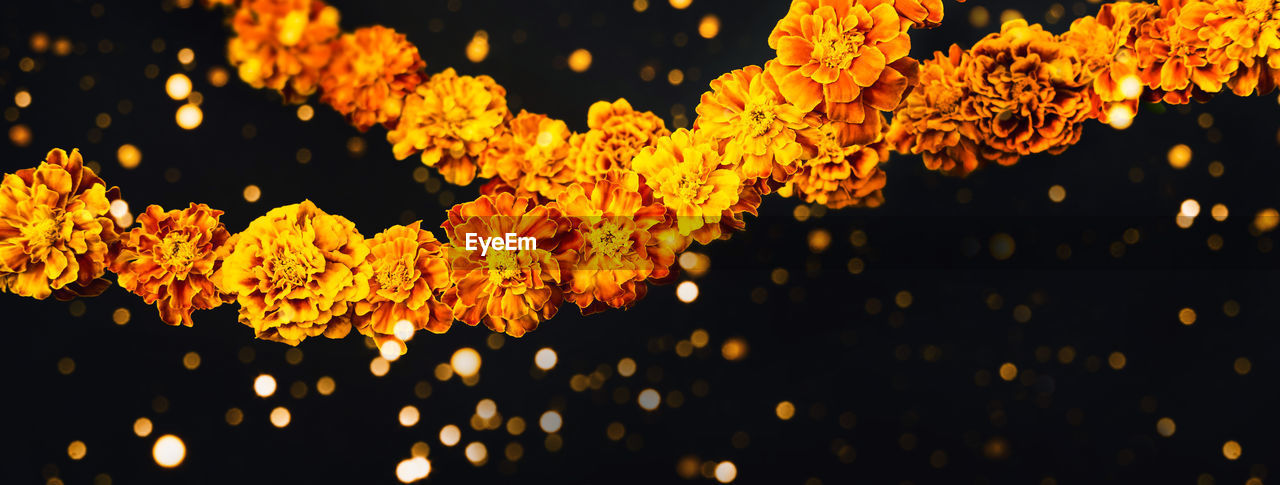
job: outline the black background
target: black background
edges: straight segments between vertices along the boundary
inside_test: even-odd
[[[458,324],[447,335],[420,334],[384,378],[370,375],[368,363],[376,354],[359,339],[306,341],[300,365],[285,363],[285,345],[255,341],[230,306],[197,314],[195,328],[167,328],[138,297],[114,287],[72,317],[69,304],[3,295],[5,374],[6,483],[41,483],[54,476],[66,483],[173,483],[290,482],[386,483],[417,440],[431,444],[432,483],[674,483],[679,458],[735,462],[739,483],[1159,483],[1240,484],[1277,466],[1275,383],[1277,262],[1268,238],[1248,232],[1255,212],[1276,205],[1278,104],[1274,95],[1241,99],[1226,94],[1208,104],[1142,112],[1127,131],[1091,122],[1081,143],[1060,156],[1034,156],[957,181],[925,172],[916,156],[896,156],[888,164],[887,205],[876,210],[843,210],[797,222],[791,215],[797,201],[771,195],[747,232],[698,250],[712,259],[696,303],[679,303],[672,286],[656,287],[636,309],[581,318],[570,306],[538,330],[491,351],[486,330]],[[419,219],[436,228],[450,203],[474,198],[476,186],[429,192],[410,176],[417,161],[395,162],[380,127],[364,134],[368,149],[357,157],[345,148],[356,132],[326,106],[304,123],[274,95],[232,79],[225,87],[210,86],[206,72],[225,63],[227,28],[221,12],[149,1],[103,1],[102,17],[91,16],[91,2],[5,2],[0,83],[6,109],[21,88],[34,98],[17,119],[34,133],[30,146],[3,145],[3,172],[35,166],[50,147],[79,148],[138,212],[149,203],[176,209],[196,200],[226,211],[223,221],[236,232],[270,208],[306,199],[353,220],[367,237],[387,226]],[[627,2],[463,2],[337,2],[346,30],[378,23],[396,28],[418,45],[431,73],[452,65],[464,74],[489,74],[509,90],[512,107],[550,114],[582,132],[589,103],[622,97],[673,122],[673,105],[681,104],[690,118],[706,83],[718,73],[772,58],[765,40],[787,3],[696,0],[684,11],[657,0],[640,14]],[[995,19],[1009,2],[982,2],[994,20],[983,28],[969,24],[970,3],[949,3],[944,27],[912,34],[914,58],[956,42],[966,46],[999,26]],[[204,124],[191,132],[178,128],[163,80],[186,71],[203,97]],[[463,345],[480,349],[484,361],[477,386],[435,380],[431,370]],[[467,421],[481,398],[494,398],[500,413],[530,422],[524,435],[472,430]],[[639,362],[635,377],[612,375],[598,391],[573,392],[569,380],[627,356]],[[436,438],[442,425],[463,427],[463,443],[485,442],[490,462],[478,468]],[[187,460],[177,469],[161,469],[150,456],[155,437],[170,432],[186,441]],[[684,393],[684,406],[644,412],[633,396],[646,387]],[[536,417],[553,407],[564,415],[563,450],[548,452]],[[69,37],[77,48],[68,57],[32,52],[28,39],[37,32]],[[482,63],[469,63],[463,50],[477,28],[489,32],[491,51]],[[708,330],[712,343],[685,358],[672,346],[698,328]],[[1017,242],[1013,258],[998,262],[987,249],[995,233],[1007,233]],[[560,363],[542,378],[533,373],[533,355],[542,346],[556,349]],[[1189,230],[1174,225],[1179,206],[1188,197],[1199,201],[1203,212]],[[741,361],[726,361],[718,349],[729,337],[745,337],[751,351]],[[114,151],[126,142],[143,150],[141,166],[120,169]],[[280,390],[266,400],[253,394],[252,381],[260,372],[275,375]],[[576,74],[562,59],[580,46],[594,54],[590,71]],[[1165,154],[1177,142],[1194,149],[1189,167],[1175,171]],[[723,26],[713,41],[697,36],[697,24],[706,12],[718,15]],[[1076,12],[1095,12],[1095,4],[1065,4],[1066,17],[1046,28],[1063,32]],[[831,247],[814,254],[805,239],[816,228],[831,232]],[[287,406],[294,417],[287,428],[273,428],[266,417],[274,406]],[[400,427],[396,413],[408,403],[423,411],[416,427]],[[641,446],[608,440],[605,428],[619,421]],[[1027,18],[1043,22],[1050,3],[1018,4]],[[524,458],[507,463],[501,452],[510,440],[524,444]],[[99,112],[113,119],[95,144],[88,135]],[[335,394],[320,397],[313,384],[325,374],[338,382]],[[143,416],[156,424],[149,438],[134,436],[131,423]],[[1178,431],[1166,439],[1155,432],[1159,417],[1174,418]],[[1014,362],[1022,374],[1010,383],[996,376],[1001,363]],[[780,421],[773,410],[784,399],[796,404],[795,418]],[[175,57],[183,46],[195,50],[195,65],[188,73]],[[1244,446],[1240,460],[1226,460],[1221,446],[1230,439]],[[85,458],[71,461],[66,446],[75,439],[88,444]],[[230,407],[244,409],[245,422],[232,428],[222,418]],[[262,187],[262,200],[249,204],[240,193],[250,183]],[[133,312],[128,325],[112,324],[111,313],[120,306]],[[311,389],[302,400],[289,396],[289,385],[301,379]],[[203,357],[199,369],[186,370],[181,357],[191,350]],[[417,399],[412,389],[422,379],[434,386],[429,399]],[[1066,200],[1056,204],[1045,195],[1055,183],[1066,187]],[[1252,360],[1253,372],[1239,376],[1232,366],[1239,356]],[[664,82],[672,67],[689,73],[681,86]],[[867,270],[854,276],[845,267],[851,257],[862,257]],[[1224,223],[1208,217],[1216,202],[1231,209]],[[637,73],[644,64],[656,65],[657,79],[645,83]],[[1200,315],[1193,326],[1177,321],[1184,306]],[[1123,370],[1106,365],[1114,350],[1127,356]],[[1064,345],[1079,353],[1068,365],[1055,358]],[[1007,454],[988,456],[983,447],[1006,442]],[[769,281],[776,267],[790,272],[785,285]],[[849,244],[854,229],[866,231],[866,246]],[[58,373],[61,358],[74,358],[74,373]],[[1135,244],[1119,242],[1130,227],[1142,234]],[[1031,309],[1028,322],[1014,320],[1017,304]],[[1207,172],[1213,159],[1226,166],[1220,179]],[[622,405],[611,398],[619,386],[633,397]],[[908,308],[894,305],[900,290],[913,296]],[[1215,116],[1211,129],[1196,125],[1202,112]],[[314,154],[308,165],[294,160],[304,146]],[[244,346],[256,351],[251,364],[237,359]],[[31,73],[17,68],[23,56],[37,61]],[[1217,252],[1205,244],[1212,233],[1225,241]],[[1238,317],[1223,314],[1228,299],[1241,307]],[[691,392],[698,379],[710,388],[703,398]],[[1069,260],[1055,256],[1064,242],[1073,249]],[[170,403],[163,413],[152,408],[159,395]],[[690,38],[683,48],[672,41],[679,32]],[[160,76],[144,76],[148,64],[158,65]]]

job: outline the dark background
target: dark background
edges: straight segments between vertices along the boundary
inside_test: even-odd
[[[530,335],[491,350],[486,329],[458,325],[447,335],[420,334],[384,378],[371,375],[368,362],[378,354],[358,338],[306,341],[299,364],[286,363],[284,345],[254,340],[231,306],[197,314],[195,328],[167,328],[141,299],[118,288],[77,305],[3,295],[5,382],[5,483],[63,483],[390,482],[415,441],[428,442],[434,483],[674,483],[680,458],[736,464],[739,483],[799,484],[882,483],[1244,483],[1252,477],[1267,480],[1280,455],[1276,431],[1277,260],[1268,235],[1250,234],[1254,213],[1276,205],[1278,107],[1275,95],[1243,99],[1225,95],[1207,104],[1142,112],[1127,131],[1091,122],[1081,143],[1060,156],[1033,156],[959,180],[925,173],[917,156],[897,156],[888,163],[887,205],[879,209],[834,211],[799,222],[795,200],[768,196],[761,219],[748,219],[748,232],[702,249],[712,261],[694,304],[679,303],[672,286],[656,287],[636,309],[581,318],[571,306]],[[195,200],[226,211],[223,221],[235,232],[271,208],[309,198],[325,210],[352,218],[367,236],[389,225],[420,219],[435,228],[449,205],[474,198],[477,190],[414,181],[415,160],[395,162],[380,127],[361,136],[326,106],[305,123],[276,96],[233,79],[222,88],[209,85],[208,69],[226,65],[223,13],[150,1],[4,2],[0,60],[1,104],[33,133],[29,146],[2,145],[4,173],[36,165],[50,147],[79,148],[139,212],[150,203],[178,209]],[[682,109],[688,118],[714,75],[773,57],[765,39],[788,3],[696,0],[685,11],[656,0],[641,14],[627,1],[464,2],[337,2],[346,30],[379,23],[407,33],[433,72],[452,65],[464,74],[489,74],[508,89],[512,106],[550,114],[583,131],[589,103],[621,97],[674,123]],[[912,34],[917,59],[996,30],[1002,8],[1014,5],[1033,21],[1045,22],[1051,3],[949,2],[945,27]],[[163,81],[185,71],[203,97],[204,124],[191,132],[178,128]],[[477,386],[434,379],[432,370],[463,345],[480,349],[484,360]],[[503,417],[522,416],[530,425],[523,435],[473,430],[467,423],[482,398],[494,398]],[[181,467],[162,470],[150,457],[154,438],[171,432],[184,440],[188,453]],[[616,366],[621,357],[635,358],[639,370],[629,379],[612,372],[599,390],[573,391],[570,377]],[[562,450],[548,451],[536,418],[550,408],[564,415]],[[684,395],[683,405],[644,412],[634,398],[647,387]],[[29,40],[37,31],[74,42],[70,56],[33,51]],[[463,50],[478,28],[489,32],[490,55],[475,65]],[[711,344],[681,358],[673,348],[698,328],[708,331]],[[1174,225],[1179,206],[1188,197],[1200,201],[1202,213],[1188,230]],[[116,164],[116,149],[126,142],[142,149],[142,165],[127,171]],[[580,46],[594,54],[590,70],[578,74],[564,67],[564,57]],[[533,354],[543,346],[556,349],[560,363],[543,376],[533,368]],[[1175,171],[1165,157],[1177,142],[1193,148],[1191,165]],[[1078,12],[1095,12],[1096,4],[1060,5],[1066,16],[1045,27],[1061,33]],[[992,258],[991,237],[1009,234],[1017,248],[1007,261]],[[708,12],[720,16],[721,30],[712,41],[697,36],[698,21]],[[750,344],[746,358],[728,362],[719,348],[734,336]],[[461,450],[473,440],[488,446],[489,462],[476,468]],[[264,400],[251,385],[260,372],[275,376],[279,390]],[[446,423],[463,428],[462,445],[445,448],[436,436]],[[401,427],[396,414],[409,403],[423,412],[416,427]],[[293,422],[279,430],[266,417],[276,405],[289,408]],[[811,251],[806,238],[820,228],[833,240],[824,252]],[[968,16],[977,4],[990,10],[991,24],[975,28]],[[148,438],[135,437],[131,424],[143,416],[156,427]],[[321,397],[314,387],[320,376],[333,376],[337,392]],[[625,424],[627,438],[612,442],[604,430],[611,421]],[[509,463],[502,451],[512,440],[524,445],[523,458]],[[88,444],[85,458],[72,461],[66,449],[74,439]],[[1221,448],[1230,439],[1243,445],[1242,457],[1228,461]],[[1164,416],[1176,421],[1176,434],[1162,438],[1155,423]],[[784,399],[795,404],[795,417],[780,421],[774,409]],[[262,200],[249,204],[240,193],[249,183],[261,186]],[[230,427],[223,417],[232,406],[244,410],[244,423]],[[182,356],[193,350],[203,358],[197,370],[184,369]],[[185,68],[175,56],[184,46],[195,50],[195,63]],[[32,93],[29,108],[10,108],[19,89]],[[1020,370],[1010,383],[997,376],[1006,361]],[[1223,223],[1208,216],[1217,202],[1231,210]],[[681,86],[665,82],[672,67],[687,72]],[[1184,306],[1199,314],[1190,327],[1177,321]],[[117,307],[132,311],[126,326],[111,322]],[[1057,183],[1067,190],[1060,204],[1045,195]],[[295,380],[309,386],[301,400],[288,393]],[[1122,370],[1107,365],[1112,351],[1127,357]],[[432,384],[429,398],[414,397],[420,380]],[[1232,368],[1242,356],[1253,365],[1244,376]],[[856,276],[846,268],[855,256],[867,267]],[[362,154],[347,149],[357,135],[367,142]],[[57,369],[64,356],[76,363],[69,376]],[[638,75],[644,64],[656,67],[653,82]],[[853,230],[865,231],[866,245],[850,244]],[[110,127],[94,128],[98,113],[110,114]],[[294,159],[300,147],[314,154],[306,165]],[[1057,358],[1067,345],[1077,353],[1068,364]],[[1226,167],[1221,178],[1208,173],[1214,159]],[[783,285],[770,280],[778,267],[789,273]],[[1205,242],[1216,233],[1224,242],[1216,252]],[[1130,245],[1121,236],[1130,227],[1141,235]],[[30,73],[18,68],[24,56],[35,61]],[[620,387],[631,397],[619,405],[613,397]],[[1207,129],[1197,123],[1202,113],[1214,116]],[[249,364],[238,358],[246,347],[255,352]],[[1223,308],[1230,300],[1240,308],[1233,318]]]

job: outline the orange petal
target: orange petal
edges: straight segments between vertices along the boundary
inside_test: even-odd
[[[811,111],[822,101],[822,90],[821,85],[804,75],[799,70],[795,70],[783,77],[779,85],[780,90],[787,101],[795,105],[804,111]]]
[[[779,62],[785,65],[794,66],[799,66],[809,62],[813,49],[813,45],[806,39],[796,36],[788,36],[780,39],[778,43],[777,53]]]

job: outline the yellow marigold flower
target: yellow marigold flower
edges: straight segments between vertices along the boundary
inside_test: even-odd
[[[584,182],[593,182],[619,168],[630,168],[632,159],[642,148],[653,145],[659,138],[670,134],[661,118],[649,111],[641,112],[635,111],[627,100],[621,98],[613,102],[598,101],[589,108],[588,123],[590,130],[586,133],[573,135],[571,142],[576,149],[577,157],[575,164],[577,179]]]
[[[966,114],[977,117],[975,141],[980,145],[980,157],[1004,165],[1014,164],[1021,155],[1045,152],[1059,154],[1079,140],[1084,122],[1092,117],[1094,110],[1092,89],[1077,50],[1036,25],[1029,26],[1022,18],[1004,24],[1000,32],[991,34],[979,41],[970,51],[972,58],[965,66],[969,93],[961,104]]]
[[[1235,94],[1242,96],[1250,95],[1256,90],[1262,95],[1273,90],[1280,75],[1280,2],[1273,0],[1216,0],[1188,3],[1178,17],[1178,24],[1195,32],[1198,38],[1207,40],[1215,55],[1210,60],[1227,66],[1227,70],[1236,72],[1229,83]]]
[[[490,177],[498,176],[509,185],[525,192],[538,194],[549,199],[555,199],[576,176],[570,161],[574,152],[570,140],[571,134],[565,122],[539,114],[528,113],[522,110],[490,144],[488,149],[483,155],[481,176]]]
[[[922,64],[920,80],[924,89],[914,90],[894,115],[885,140],[900,153],[921,154],[926,169],[941,171],[949,175],[964,176],[976,169],[986,161],[978,157],[975,141],[978,137],[976,123],[979,118],[976,114],[962,109],[962,103],[969,95],[967,75],[972,56],[958,46],[952,45],[947,54],[935,51],[934,58]]]
[[[879,140],[870,145],[850,144],[843,140],[841,127],[826,124],[805,132],[802,138],[805,142],[806,154],[802,167],[778,192],[785,197],[798,193],[808,203],[818,203],[836,209],[852,206],[877,208],[884,202],[882,191],[886,181],[886,174],[879,166],[881,162],[887,160],[888,146]]]
[[[711,91],[702,94],[694,129],[717,144],[724,163],[732,165],[745,183],[773,176],[780,181],[795,170],[794,164],[802,152],[795,133],[809,127],[805,120],[805,112],[785,100],[772,77],[757,66],[749,66],[726,74],[710,82]]]
[[[228,243],[222,267],[215,274],[213,280],[222,292],[234,295],[240,306],[239,321],[253,328],[258,338],[296,345],[305,338],[323,334],[331,338],[341,338],[350,331],[349,309],[368,295],[372,268],[366,260],[370,250],[352,222],[341,216],[326,214],[308,200],[277,208],[251,222],[246,230],[234,236]]]
[[[353,33],[343,35],[337,44],[332,63],[327,67],[321,80],[321,101],[329,104],[362,132],[375,124],[389,124],[399,118],[405,96],[422,82],[421,70],[426,66],[416,47],[393,29],[379,26],[358,29]]]
[[[448,68],[417,87],[413,94],[406,96],[398,125],[386,135],[397,159],[404,159],[414,152],[422,151],[421,159],[424,164],[438,169],[447,182],[459,185],[467,185],[475,178],[478,168],[476,160],[487,147],[500,125],[510,117],[505,98],[506,91],[489,76],[458,76],[454,69]]]
[[[288,102],[300,103],[316,91],[321,75],[321,71],[330,61],[334,42],[340,33],[338,10],[319,0],[243,0],[232,18],[232,28],[236,35],[228,43],[228,55],[230,64],[237,67],[240,79],[256,88],[269,88],[280,92]]]
[[[647,288],[644,282],[647,278],[664,279],[675,260],[675,254],[648,231],[666,221],[667,209],[659,204],[645,204],[644,196],[638,191],[638,177],[632,172],[629,178],[620,183],[603,180],[597,183],[575,183],[569,187],[558,202],[565,212],[578,220],[578,230],[584,238],[580,262],[573,268],[566,290],[566,298],[578,305],[584,315],[609,308],[629,308],[646,294]]]
[[[118,285],[142,297],[147,304],[155,304],[163,321],[170,325],[193,326],[192,311],[214,308],[224,303],[224,298],[209,278],[222,264],[216,255],[231,236],[219,219],[223,211],[210,209],[207,205],[192,203],[187,209],[167,211],[156,205],[149,205],[145,212],[137,217],[138,227],[122,235],[120,245],[111,265],[111,270],[118,274]]]
[[[576,231],[574,221],[554,205],[535,205],[528,198],[503,193],[493,196],[482,196],[474,201],[454,206],[448,213],[448,220],[442,225],[452,245],[450,252],[451,279],[455,284],[443,299],[452,305],[454,318],[473,326],[483,322],[489,329],[517,337],[537,328],[538,324],[554,316],[564,298],[560,285],[565,274],[578,261],[578,249],[582,244],[581,234]],[[467,238],[507,238],[509,233],[515,238],[532,237],[536,242],[536,249],[467,249]]]
[[[446,249],[430,231],[422,230],[420,221],[407,226],[392,226],[368,241],[372,277],[369,281],[369,292],[366,298],[356,303],[353,322],[360,333],[372,337],[394,337],[395,324],[403,320],[411,322],[415,331],[424,329],[434,333],[443,333],[450,328],[453,318],[451,309],[440,300],[450,285]]]
[[[707,225],[719,225],[723,212],[737,203],[741,180],[733,170],[721,166],[721,158],[713,144],[696,133],[680,128],[669,136],[660,138],[654,146],[648,147],[637,153],[632,162],[633,169],[641,175],[663,205],[673,210],[678,218],[677,225],[680,235],[692,235],[705,245],[720,234],[694,233]]]
[[[1214,50],[1208,40],[1209,32],[1202,36],[1194,25],[1186,25],[1179,21],[1184,5],[1201,3],[1193,0],[1167,0],[1160,2],[1160,14],[1151,21],[1139,25],[1139,36],[1135,43],[1135,49],[1138,55],[1139,76],[1147,87],[1152,89],[1152,95],[1170,104],[1184,104],[1193,99],[1203,100],[1222,89],[1238,66],[1227,62],[1218,62],[1221,51]]]
[[[769,46],[777,51],[777,58],[768,68],[786,99],[804,111],[818,110],[832,120],[849,123],[856,142],[866,142],[878,135],[880,126],[868,126],[879,119],[875,111],[893,111],[916,82],[918,63],[908,56],[911,45],[909,35],[900,29],[901,19],[891,2],[880,2],[873,6],[852,0],[794,0],[787,15],[779,21],[768,39]]]
[[[52,295],[60,299],[100,294],[110,283],[101,278],[109,263],[109,248],[118,238],[114,223],[107,215],[111,201],[119,198],[119,188],[107,186],[92,170],[84,166],[80,153],[74,149],[69,155],[61,149],[52,149],[38,167],[5,174],[0,189],[0,280],[7,291],[23,296],[44,299]]]

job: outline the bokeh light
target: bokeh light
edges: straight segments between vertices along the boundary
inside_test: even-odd
[[[153,446],[152,455],[157,464],[162,467],[169,468],[177,467],[184,461],[186,453],[185,443],[178,437],[171,434],[167,434],[158,438]]]

